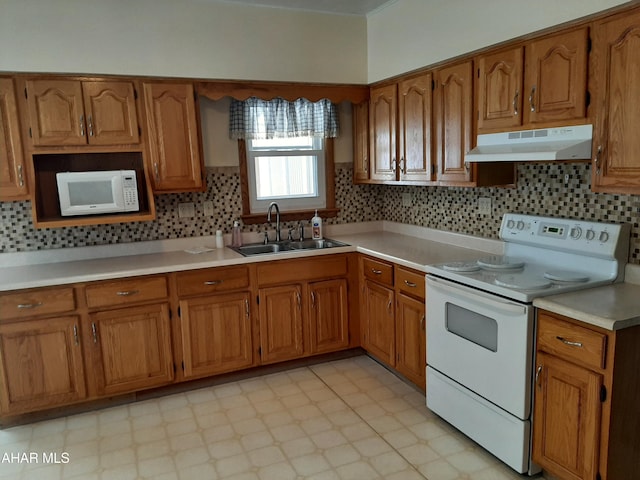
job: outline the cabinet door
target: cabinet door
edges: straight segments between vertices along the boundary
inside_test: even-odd
[[[557,357],[538,352],[537,357],[537,383],[535,387],[535,401],[533,443],[533,461],[559,478],[578,480],[595,479],[598,471],[599,440],[601,413],[600,391],[602,384],[602,376],[593,372],[565,361]]]
[[[426,350],[425,323],[425,303],[402,294],[397,294],[396,324],[396,369],[402,374],[421,388],[425,388]]]
[[[26,84],[27,92],[27,102],[29,114],[32,142],[34,146],[81,145],[87,145],[87,138],[85,132],[85,120],[81,82],[69,80],[28,80]]]
[[[397,104],[397,85],[391,85],[385,87],[371,88],[369,113],[370,117],[369,124],[370,154],[371,158],[370,163],[370,179],[378,181],[396,181],[396,126]]]
[[[0,78],[0,200],[8,200],[27,195],[28,191],[26,182],[24,161],[15,93],[12,78]]]
[[[398,136],[400,180],[407,181],[426,182],[431,180],[432,148],[431,136],[432,118],[432,75],[428,73],[421,76],[400,82],[398,94]]]
[[[549,37],[533,42],[525,47],[525,78],[524,85],[526,98],[525,102],[524,123],[536,123],[585,118],[586,109],[586,96],[588,45],[588,31],[586,27],[582,29]]]
[[[181,321],[181,333],[185,378],[200,377],[250,367],[253,363],[251,325],[249,305],[249,293],[244,292],[231,294],[220,294],[180,301]]]
[[[473,78],[472,62],[469,61],[444,68],[436,72],[435,106],[436,124],[436,153],[438,169],[438,180],[451,184],[465,185],[472,181],[472,167],[464,164],[464,154],[471,149],[473,144],[472,112],[473,98],[473,90],[472,86]]]
[[[196,103],[192,84],[181,84],[145,83],[143,87],[144,91],[147,121],[149,132],[150,162],[149,167],[154,191],[200,191],[206,188],[203,176],[204,168],[200,148]]]
[[[348,347],[349,343],[347,294],[347,281],[343,279],[330,280],[310,283],[309,288],[310,303],[309,310],[309,319],[311,342],[310,349],[312,353],[323,353],[342,349]]]
[[[395,364],[395,323],[394,292],[390,289],[367,280],[365,283],[363,309],[365,315],[361,319],[363,323],[363,345],[365,349],[374,355],[379,359],[392,366]]]
[[[263,288],[259,290],[260,301],[259,305],[260,323],[261,353],[262,363],[271,363],[301,357],[304,351],[302,320],[302,290],[301,285],[291,285]]]
[[[594,162],[592,170],[592,190],[602,192],[640,194],[640,134],[640,77],[638,73],[640,62],[640,10],[636,9],[633,13],[627,13],[595,24],[594,29],[593,56],[596,105],[596,116],[593,148]]]
[[[369,105],[367,101],[362,103],[353,105],[353,131],[354,153],[354,183],[365,182],[369,180],[369,175],[370,169],[369,164],[370,160],[369,155]]]
[[[131,307],[94,313],[90,315],[89,334],[91,338],[92,353],[97,360],[99,368],[95,371],[98,392],[102,395],[109,395],[139,390],[168,383],[173,380],[173,366],[170,333],[169,308],[167,303],[137,307]]]
[[[68,316],[40,320],[26,321],[0,325],[0,368],[1,378],[0,399],[3,413],[13,414],[49,408],[74,402],[83,399],[86,395],[78,316]]]
[[[83,90],[88,140],[88,144],[103,145],[131,144],[139,143],[139,135],[134,86],[129,82],[84,82],[82,86]]]
[[[518,47],[509,50],[483,56],[478,59],[478,79],[477,94],[478,116],[478,130],[503,128],[508,127],[516,127],[522,125],[523,55],[523,47]]]

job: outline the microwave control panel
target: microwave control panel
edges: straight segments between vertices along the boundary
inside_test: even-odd
[[[135,174],[132,175],[124,173],[122,176],[122,180],[124,203],[125,210],[130,211],[136,211],[139,209],[137,189],[137,184]]]

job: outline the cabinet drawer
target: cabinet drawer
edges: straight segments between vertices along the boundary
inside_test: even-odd
[[[95,308],[109,306],[116,306],[153,300],[166,298],[168,294],[166,278],[162,276],[161,277],[141,278],[134,278],[87,285],[85,292],[88,308]]]
[[[398,289],[400,291],[419,298],[424,299],[425,297],[425,274],[423,273],[411,270],[401,267],[396,267],[395,274],[395,282]]]
[[[365,277],[379,283],[381,283],[389,286],[393,286],[393,265],[385,262],[368,258],[363,258],[363,272]]]
[[[45,315],[73,311],[76,306],[73,287],[66,287],[64,288],[42,289],[5,294],[0,297],[0,308],[2,319],[11,319],[28,318]]]
[[[312,258],[300,258],[292,260],[286,260],[260,263],[257,267],[257,275],[259,285],[271,285],[340,277],[348,274],[347,255],[336,254],[338,255],[329,255]]]
[[[538,313],[538,343],[537,348],[567,359],[573,360],[581,365],[598,368],[605,368],[607,335],[559,319],[544,313]]]
[[[249,285],[249,275],[247,266],[229,268],[214,268],[178,273],[176,277],[178,294],[180,297],[214,292],[234,290],[247,288]]]

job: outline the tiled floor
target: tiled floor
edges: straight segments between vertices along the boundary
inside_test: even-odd
[[[253,480],[322,479],[451,480],[455,479],[498,480],[522,478],[426,409],[423,395],[366,356],[361,356],[102,410],[0,431],[0,454],[37,454],[38,463],[0,462],[0,479],[31,480],[153,479],[158,480]],[[58,464],[42,464],[43,454],[57,454]]]

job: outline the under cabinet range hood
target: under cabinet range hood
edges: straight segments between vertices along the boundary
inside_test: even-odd
[[[465,154],[464,162],[518,162],[565,161],[587,159],[591,159],[592,132],[593,128],[591,124],[585,125],[569,126],[488,134],[481,134],[477,136],[477,147]]]

